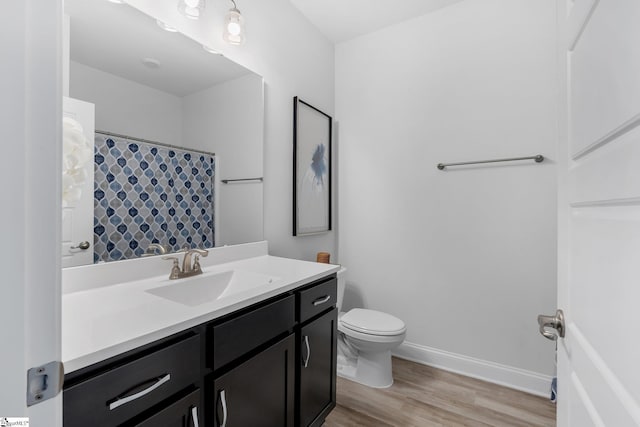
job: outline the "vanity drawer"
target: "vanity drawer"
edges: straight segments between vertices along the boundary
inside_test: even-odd
[[[300,309],[299,314],[301,323],[330,308],[336,305],[337,299],[337,279],[334,277],[329,280],[318,284],[309,288],[299,291],[300,303]]]
[[[63,394],[64,404],[63,422],[65,427],[85,426],[114,426],[119,425],[198,381],[200,376],[200,336],[196,335],[114,368],[66,389]]]
[[[155,413],[155,414],[141,422],[135,424],[135,427],[157,427],[161,426],[165,427],[174,426],[188,427],[204,425],[202,422],[204,410],[201,406],[201,398],[199,389],[195,390],[186,396]]]
[[[229,363],[268,341],[293,328],[295,324],[295,295],[289,296],[243,314],[211,327],[213,334],[213,348],[208,355],[208,366],[215,370]]]

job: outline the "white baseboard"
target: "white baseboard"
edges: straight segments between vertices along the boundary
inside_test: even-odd
[[[449,352],[404,341],[392,354],[397,357],[444,370],[493,383],[543,397],[549,397],[552,377],[534,372]]]

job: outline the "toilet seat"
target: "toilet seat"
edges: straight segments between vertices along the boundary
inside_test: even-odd
[[[381,336],[396,336],[406,333],[406,326],[403,321],[387,313],[374,310],[356,308],[351,310],[340,317],[340,325],[349,330],[363,334]]]

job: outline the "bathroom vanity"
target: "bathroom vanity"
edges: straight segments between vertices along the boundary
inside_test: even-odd
[[[192,305],[159,296],[154,290],[167,286],[181,286],[179,282],[167,285],[166,277],[137,280],[85,290],[74,289],[63,297],[63,311],[76,310],[63,319],[63,354],[66,370],[63,398],[65,427],[84,426],[320,426],[335,404],[337,311],[336,306],[336,267],[263,255],[204,267],[206,281],[213,284],[220,274],[229,271],[264,275],[272,280],[246,289],[241,279],[252,276],[245,275],[225,282],[228,296],[223,293],[211,300]],[[104,322],[114,321],[112,337],[92,335],[97,331],[106,331]],[[115,308],[110,314],[102,305],[118,298],[126,306]],[[82,278],[83,271],[68,272],[71,281]],[[160,260],[145,260],[148,269]],[[183,292],[192,292],[187,281]],[[97,314],[91,308],[103,307]],[[80,330],[90,334],[79,337]],[[172,303],[174,311],[166,311]]]

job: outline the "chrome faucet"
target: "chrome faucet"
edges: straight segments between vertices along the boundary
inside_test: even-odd
[[[184,259],[183,257],[182,269],[179,265],[179,259],[176,257],[164,257],[163,259],[173,261],[172,269],[169,278],[171,280],[179,279],[194,276],[203,273],[199,261],[200,256],[204,257],[208,256],[208,250],[190,249],[185,248]],[[192,261],[192,256],[194,257],[193,262]]]

